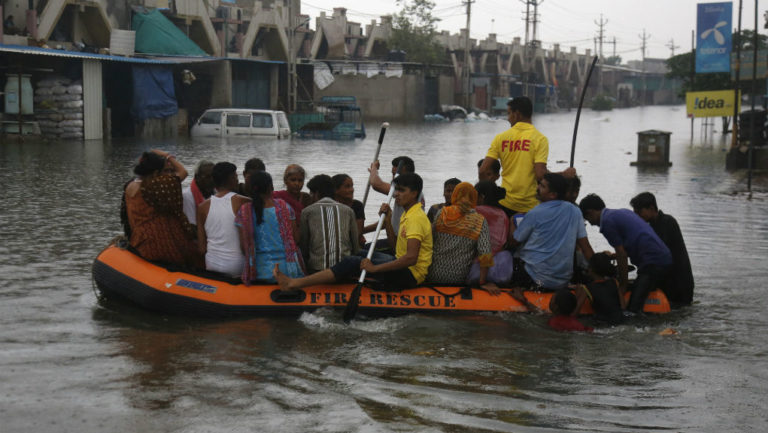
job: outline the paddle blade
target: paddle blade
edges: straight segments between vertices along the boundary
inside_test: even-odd
[[[358,283],[354,288],[350,294],[350,297],[343,314],[343,319],[344,323],[348,324],[356,315],[358,310],[361,291],[363,283]]]

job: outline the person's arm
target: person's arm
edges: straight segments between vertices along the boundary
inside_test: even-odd
[[[360,270],[365,270],[370,273],[384,272],[397,270],[410,267],[417,263],[420,249],[421,241],[417,239],[407,239],[407,250],[405,254],[395,260],[377,265],[374,265],[369,259],[364,259],[361,263]]]
[[[170,163],[174,169],[174,173],[182,182],[188,175],[187,171],[182,164],[177,161],[175,157],[168,152],[156,149],[150,150],[166,159],[166,161]]]
[[[377,224],[378,223],[373,223],[363,227],[362,232],[364,234],[374,232],[376,228]],[[362,220],[359,220],[361,225],[363,224]]]
[[[594,252],[589,242],[587,237],[577,239],[577,248],[579,248],[587,261],[590,260]]]
[[[301,242],[301,235],[300,233],[298,224],[295,218],[295,216],[291,221],[291,225],[292,233],[294,238],[294,242],[298,243]]]
[[[196,216],[197,222],[197,234],[198,249],[201,254],[205,256],[207,249],[207,239],[205,229],[205,224],[209,208],[210,208],[210,198],[202,203],[197,207],[197,212]]]
[[[380,213],[385,213],[384,225],[383,226],[386,232],[388,242],[392,250],[396,250],[397,235],[394,230],[392,223],[392,211],[388,204],[383,204]]]
[[[577,299],[577,303],[575,308],[571,314],[571,316],[576,317],[578,316],[585,302],[588,297],[587,290],[583,284],[580,284],[575,287],[575,294]]]
[[[348,212],[349,216],[349,233],[348,233],[350,245],[352,249],[353,254],[358,251],[362,246],[359,242],[359,234],[358,227],[362,225],[362,221],[356,219],[354,212]]]
[[[486,284],[487,282],[487,276],[490,268],[488,267],[482,267],[481,265],[478,283],[481,286]]]
[[[390,183],[386,182],[382,180],[379,174],[379,162],[378,160],[373,163],[369,169],[370,174],[369,176],[369,180],[372,188],[376,191],[383,194],[388,194],[390,189]]]
[[[480,267],[479,284],[482,285],[486,284],[487,280],[487,276],[490,268],[493,264],[493,259],[491,247],[490,232],[487,221],[484,218],[481,229],[481,233],[476,244],[477,251],[476,254],[479,260]]]
[[[549,172],[547,168],[547,164],[545,163],[534,163],[534,171],[536,178],[537,182],[542,180],[544,175]]]
[[[620,301],[623,310],[627,307],[624,295],[628,285],[628,257],[623,245],[615,246],[618,275]]]

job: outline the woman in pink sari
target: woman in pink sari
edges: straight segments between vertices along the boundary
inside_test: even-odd
[[[275,265],[279,265],[280,271],[294,278],[302,277],[305,273],[300,251],[297,246],[298,233],[296,212],[284,201],[273,197],[272,177],[267,172],[256,172],[250,178],[250,196],[253,202],[242,205],[237,214],[235,222],[239,229],[241,247],[245,256],[245,263],[241,279],[247,286],[254,282],[275,283],[272,272]]]
[[[506,191],[491,181],[482,181],[474,186],[478,193],[478,205],[475,210],[485,217],[489,227],[494,265],[488,270],[487,281],[501,285],[505,285],[511,282],[513,266],[512,254],[506,248],[509,231],[509,219],[503,210],[499,208],[498,201],[505,196]],[[480,275],[480,267],[477,262],[472,265],[468,278],[468,283],[476,283]]]

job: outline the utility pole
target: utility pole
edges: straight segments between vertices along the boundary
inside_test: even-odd
[[[674,52],[676,48],[680,48],[680,47],[674,44],[674,39],[671,39],[667,45],[666,45],[671,51],[670,57],[674,57]]]
[[[616,47],[617,41],[616,43],[616,38],[614,35],[613,40],[612,42],[611,42],[613,46],[612,57],[616,58],[617,55],[616,51]]]
[[[539,45],[537,32],[539,20],[538,17],[538,6],[542,4],[544,0],[519,0],[526,5],[526,13],[525,20],[526,24],[525,45],[525,81],[524,94],[534,100],[535,95],[531,95],[529,89],[529,84],[535,80],[535,69],[533,65],[536,52]],[[530,10],[533,5],[533,11]]]
[[[599,30],[598,33],[599,49],[598,54],[599,52],[600,65],[598,77],[598,95],[603,92],[603,69],[602,67],[604,63],[603,49],[604,31],[605,26],[609,20],[603,20],[603,16],[601,13],[600,17],[600,21],[595,21],[595,24],[598,25]]]
[[[642,51],[642,71],[643,93],[642,91],[643,98],[641,102],[641,106],[645,105],[646,99],[647,86],[646,81],[646,63],[645,65],[647,42],[651,36],[650,34],[646,34],[646,30],[644,28],[642,35],[638,35],[642,41],[641,49]]]
[[[296,55],[294,47],[294,40],[296,21],[293,14],[293,1],[289,0],[288,5],[288,66],[288,109],[291,114],[295,112],[297,107],[297,86],[296,59]]]
[[[471,4],[476,0],[466,0],[466,5],[467,9],[466,13],[467,17],[466,26],[466,36],[464,54],[464,66],[462,71],[465,97],[465,106],[469,111],[470,107],[470,88],[471,66],[472,60],[470,56],[470,34],[471,12]]]

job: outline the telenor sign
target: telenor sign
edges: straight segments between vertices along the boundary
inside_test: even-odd
[[[702,3],[697,5],[697,31],[695,72],[700,73],[730,72],[731,35],[732,7],[731,2],[722,2],[720,3]]]
[[[729,117],[734,115],[734,90],[722,90],[717,91],[690,92],[686,93],[687,115],[695,117]]]

